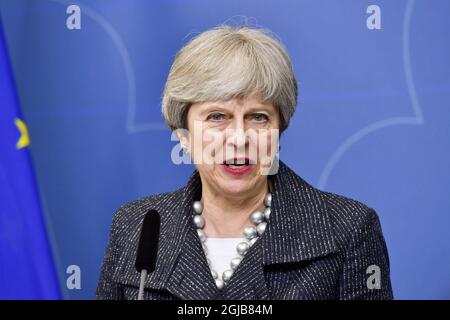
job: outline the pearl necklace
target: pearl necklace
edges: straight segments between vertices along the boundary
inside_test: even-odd
[[[205,225],[205,220],[201,215],[203,211],[203,204],[199,201],[194,201],[193,206],[193,212],[194,210],[193,219],[194,223],[197,228],[197,233],[202,243],[203,249],[207,257],[207,261],[216,285],[219,290],[222,290],[224,286],[228,282],[249,248],[253,245],[264,232],[271,213],[271,208],[272,196],[270,192],[265,196],[264,203],[266,207],[265,212],[257,211],[253,212],[250,217],[251,222],[256,226],[252,227],[245,227],[243,233],[246,240],[245,242],[241,242],[237,245],[236,249],[238,256],[232,259],[230,263],[231,268],[224,271],[220,278],[216,271],[212,269],[210,260],[208,257],[206,244],[205,242],[207,237],[203,229]]]

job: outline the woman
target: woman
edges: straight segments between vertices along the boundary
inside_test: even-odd
[[[220,26],[199,35],[179,51],[171,68],[164,91],[162,110],[166,123],[178,136],[184,151],[194,161],[196,168],[185,187],[175,191],[149,196],[129,203],[119,208],[113,219],[110,238],[97,289],[97,299],[137,299],[140,275],[134,268],[138,240],[143,217],[148,210],[156,209],[161,217],[161,229],[158,247],[156,269],[149,275],[145,284],[145,299],[392,299],[392,292],[389,273],[389,258],[377,215],[374,210],[357,201],[315,189],[278,159],[278,133],[285,131],[296,108],[297,84],[288,55],[280,42],[264,30],[245,27]]]

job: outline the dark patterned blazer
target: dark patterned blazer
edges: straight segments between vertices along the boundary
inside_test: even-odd
[[[278,173],[269,177],[272,181],[272,211],[266,230],[246,254],[226,286],[220,292],[216,287],[192,219],[192,203],[201,197],[201,179],[196,169],[185,187],[176,191],[152,195],[128,203],[119,208],[114,216],[96,293],[97,299],[137,299],[140,276],[134,266],[141,226],[144,216],[149,209],[156,209],[161,215],[160,235],[156,268],[146,279],[144,299],[255,299],[393,299],[388,254],[377,214],[374,210],[357,201],[334,194],[318,190],[307,183],[281,161]]]

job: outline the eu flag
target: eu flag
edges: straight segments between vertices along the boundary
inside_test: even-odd
[[[61,295],[44,222],[30,156],[28,130],[20,112],[11,69],[8,58],[2,25],[0,20],[0,299],[59,299]]]

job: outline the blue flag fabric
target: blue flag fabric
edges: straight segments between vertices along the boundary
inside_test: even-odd
[[[8,57],[2,24],[0,20],[0,299],[61,299],[61,294],[46,231],[30,157],[28,130],[21,116],[10,64]]]

